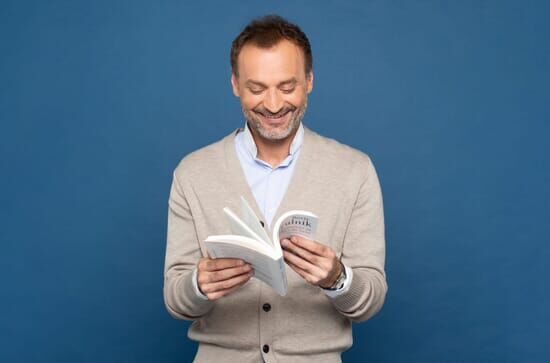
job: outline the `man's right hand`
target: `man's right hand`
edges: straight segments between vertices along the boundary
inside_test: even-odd
[[[253,275],[253,271],[250,265],[240,259],[224,258],[213,259],[208,257],[200,258],[197,268],[197,281],[200,291],[207,296],[209,300],[215,300],[230,293],[246,283]]]

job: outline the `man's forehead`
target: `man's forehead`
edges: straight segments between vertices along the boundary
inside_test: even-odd
[[[287,80],[293,77],[298,78],[302,78],[305,74],[305,61],[302,50],[295,44],[287,40],[283,40],[268,48],[262,48],[252,43],[244,45],[239,54],[238,61],[239,74],[246,80],[251,79],[263,78],[267,73],[276,74]]]

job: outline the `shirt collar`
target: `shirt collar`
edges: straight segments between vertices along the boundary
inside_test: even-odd
[[[257,148],[251,132],[246,121],[245,121],[243,137],[244,145],[246,150],[253,159],[257,159]],[[300,122],[299,127],[291,143],[289,151],[289,155],[292,159],[296,153],[300,148],[303,142],[304,134],[304,130],[302,122]]]

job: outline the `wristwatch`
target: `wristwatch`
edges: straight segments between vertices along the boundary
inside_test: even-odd
[[[345,265],[341,264],[341,272],[339,276],[333,285],[327,288],[324,289],[326,290],[330,290],[332,291],[341,289],[344,285],[347,276],[346,273]]]

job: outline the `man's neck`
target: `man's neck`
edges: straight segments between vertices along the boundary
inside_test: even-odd
[[[249,127],[257,149],[257,158],[266,162],[274,168],[278,165],[289,155],[290,147],[298,129],[294,130],[290,135],[283,139],[279,140],[268,140],[256,134],[256,131]]]

